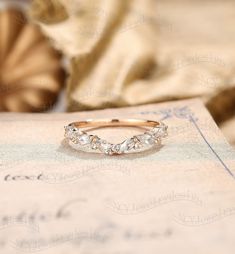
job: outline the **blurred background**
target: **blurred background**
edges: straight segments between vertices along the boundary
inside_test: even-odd
[[[19,0],[15,1],[7,0],[0,0],[0,112],[43,112],[47,113],[62,112],[69,112],[138,105],[191,98],[200,98],[208,109],[230,143],[235,146],[235,9],[235,1],[231,0],[91,0]]]

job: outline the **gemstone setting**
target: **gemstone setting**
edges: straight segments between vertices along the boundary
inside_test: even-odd
[[[161,144],[161,140],[167,136],[167,127],[164,123],[159,123],[161,124],[147,131],[142,134],[131,137],[118,144],[113,144],[106,141],[98,137],[99,136],[89,135],[87,132],[83,131],[76,127],[72,125],[65,126],[65,138],[70,141],[68,142],[73,144],[73,148],[80,150],[85,147],[90,151],[96,152],[103,153],[107,155],[112,155],[116,154],[117,155],[129,153],[133,152],[137,152],[148,149],[154,146]]]

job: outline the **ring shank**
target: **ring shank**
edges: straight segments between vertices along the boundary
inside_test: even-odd
[[[150,120],[138,119],[99,119],[95,120],[93,119],[89,119],[85,121],[80,121],[71,123],[70,125],[73,125],[80,128],[91,127],[99,127],[106,126],[104,127],[113,126],[147,126],[152,127],[159,126],[160,124],[160,122]]]

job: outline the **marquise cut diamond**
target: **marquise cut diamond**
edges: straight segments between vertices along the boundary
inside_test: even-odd
[[[87,134],[83,134],[78,136],[78,140],[81,145],[85,145],[90,144],[91,140],[90,141],[90,136]]]
[[[91,136],[91,148],[94,150],[98,149],[100,146],[102,141],[101,140],[98,136]]]
[[[128,139],[121,143],[119,149],[119,153],[125,153],[132,149],[135,145],[133,138],[129,138],[131,139]]]
[[[71,138],[75,137],[77,130],[77,129],[72,126],[65,126],[65,137],[67,138]]]
[[[160,137],[160,138],[168,136],[167,135],[167,129],[168,127],[166,125],[162,124],[161,125],[153,128],[150,132],[152,132],[155,137]]]
[[[84,134],[84,132],[77,128],[72,125],[67,125],[69,126],[65,126],[65,137],[71,140],[75,139],[80,135]]]
[[[112,148],[113,145],[105,141],[102,141],[99,148],[101,152],[104,152],[106,154],[112,154],[113,153]]]
[[[140,139],[141,144],[146,145],[153,145],[155,142],[154,136],[150,135],[152,134],[146,133],[142,135],[138,135],[137,137],[139,141]]]

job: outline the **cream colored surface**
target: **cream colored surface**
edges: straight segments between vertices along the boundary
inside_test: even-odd
[[[94,254],[141,253],[211,254],[233,254],[235,246],[234,230],[235,168],[234,152],[228,144],[200,101],[194,100],[187,100],[178,102],[98,111],[63,114],[0,114],[0,190],[1,194],[0,207],[0,252],[6,254],[24,253],[61,254],[93,253]],[[115,117],[130,118],[164,119],[169,128],[169,137],[165,140],[164,145],[159,151],[152,150],[142,154],[109,157],[99,154],[89,154],[71,150],[63,140],[64,131],[63,126],[73,121],[91,118]],[[101,131],[107,139],[122,138],[137,130],[127,128],[117,129],[109,128]]]

